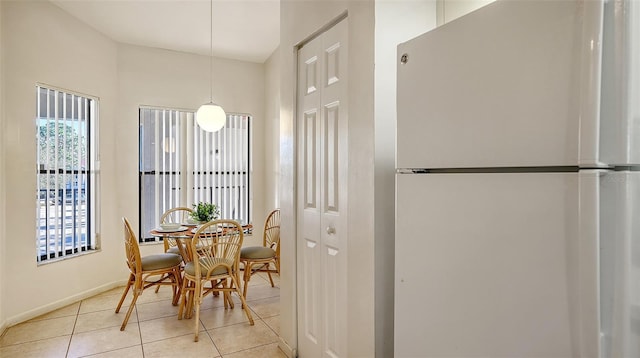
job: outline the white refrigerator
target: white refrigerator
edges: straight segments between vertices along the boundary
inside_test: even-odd
[[[498,1],[398,46],[395,271],[394,306],[394,348],[396,357],[640,357],[640,2],[635,0],[586,1]]]

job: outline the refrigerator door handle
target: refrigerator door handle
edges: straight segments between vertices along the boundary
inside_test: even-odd
[[[580,170],[579,175],[579,201],[578,236],[579,240],[578,259],[578,284],[579,300],[578,324],[581,357],[599,357],[601,348],[600,315],[600,278],[599,255],[600,231],[600,194],[601,180],[607,170]]]
[[[594,167],[606,166],[601,162],[599,145],[600,131],[600,103],[602,56],[603,22],[604,1],[584,1],[583,6],[583,11],[582,47],[581,80],[580,88],[579,149],[578,165],[585,167]]]

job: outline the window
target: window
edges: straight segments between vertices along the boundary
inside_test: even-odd
[[[96,249],[97,236],[96,231],[96,176],[94,171],[97,155],[97,142],[95,132],[97,121],[97,100],[84,95],[80,95],[37,85],[36,116],[37,138],[37,222],[36,238],[37,262],[43,262],[63,258]]]
[[[251,223],[250,208],[251,193],[250,188],[250,129],[251,117],[246,115],[228,114],[225,127],[218,132],[210,133],[200,129],[194,120],[195,112],[156,108],[141,108],[139,112],[139,122],[140,126],[139,141],[140,228],[140,241],[150,241],[161,240],[150,237],[149,231],[157,226],[161,214],[168,209],[179,206],[191,207],[195,203],[202,201],[216,204],[220,210],[220,217],[236,220],[242,224]]]

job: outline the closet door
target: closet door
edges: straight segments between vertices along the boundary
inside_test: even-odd
[[[346,322],[347,284],[346,220],[347,196],[347,88],[346,77],[347,55],[347,20],[345,19],[303,46],[298,50],[297,175],[297,195],[298,211],[297,220],[298,354],[305,357],[345,357],[347,332]]]

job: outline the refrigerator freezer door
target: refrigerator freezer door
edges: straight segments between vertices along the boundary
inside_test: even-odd
[[[598,124],[602,23],[602,2],[596,1],[498,1],[400,45],[398,49],[398,87],[397,168],[430,168],[552,166],[577,166],[582,155],[592,161],[597,161],[599,130]],[[403,54],[407,54],[405,62],[400,60]]]
[[[397,174],[395,269],[395,357],[570,357],[579,355],[580,333],[580,299],[578,247],[578,173],[512,173],[506,174]]]

